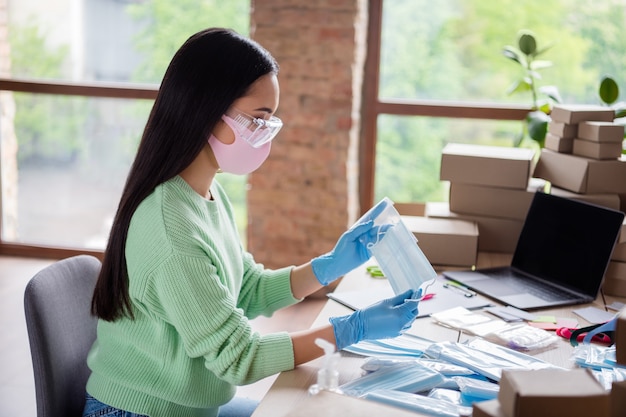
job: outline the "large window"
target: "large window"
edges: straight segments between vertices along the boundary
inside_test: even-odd
[[[518,31],[525,29],[535,33],[539,48],[550,47],[540,58],[553,62],[551,66],[541,70],[540,86],[556,86],[565,103],[582,103],[601,104],[597,92],[601,78],[606,75],[613,77],[623,89],[621,100],[626,100],[626,38],[622,35],[626,12],[626,0],[605,1],[558,0],[549,2],[539,0],[486,2],[481,0],[371,0],[370,5],[370,37],[368,45],[368,58],[361,168],[361,206],[366,208],[386,195],[398,202],[446,201],[447,195],[446,184],[438,180],[441,150],[449,142],[478,143],[512,147],[522,128],[521,121],[532,105],[530,92],[507,95],[510,84],[523,76],[521,68],[501,53],[506,44],[516,46]],[[536,147],[536,143],[529,139],[520,146]]]
[[[8,39],[1,39],[10,55],[0,58],[11,64],[2,68],[2,91],[0,98],[2,117],[0,136],[2,143],[1,161],[2,211],[1,238],[2,248],[46,250],[53,247],[71,250],[100,251],[104,248],[126,177],[164,71],[176,49],[195,31],[208,26],[231,27],[244,35],[249,31],[250,2],[246,0],[224,2],[215,0],[149,0],[59,0],[42,2],[37,0],[6,1],[8,5]],[[236,206],[241,234],[245,236],[245,178],[224,174],[220,178]]]

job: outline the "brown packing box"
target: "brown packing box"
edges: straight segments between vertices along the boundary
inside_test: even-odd
[[[428,202],[426,205],[425,217],[456,219],[474,222],[478,225],[478,251],[506,253],[513,253],[515,249],[524,222],[520,220],[462,214],[450,211],[448,202]]]
[[[626,262],[626,243],[617,243],[614,249],[612,254],[611,259],[612,260],[623,262]],[[619,236],[623,236],[623,232],[622,234]]]
[[[525,189],[532,174],[534,157],[535,153],[532,149],[451,143],[446,145],[442,152],[440,179],[446,181],[510,188]]]
[[[478,241],[478,226],[474,222],[459,220],[432,218],[417,216],[400,216],[407,227],[418,238],[418,245],[432,265],[472,266],[476,264]]]
[[[508,370],[504,369],[502,373],[498,397],[503,413],[509,417],[605,417],[609,416],[609,392],[605,391],[588,369],[572,369]]]
[[[534,172],[534,176],[545,179],[558,187],[578,193],[613,193],[622,194],[626,193],[626,162],[623,157],[619,160],[597,160],[551,151],[544,148],[541,152],[540,157]]]
[[[569,124],[577,124],[584,121],[605,121],[612,122],[614,119],[615,113],[613,109],[603,106],[596,105],[574,104],[564,105],[566,104],[558,104],[560,105],[555,105],[550,114],[552,121]]]
[[[611,260],[606,271],[602,287],[605,294],[613,296],[626,297],[626,262]]]
[[[548,125],[548,133],[561,138],[573,138],[577,136],[578,132],[578,124],[569,124],[550,121]]]
[[[604,160],[616,159],[621,156],[622,148],[622,143],[606,142],[596,142],[577,138],[573,140],[573,145],[572,154],[595,159]]]
[[[581,194],[572,192],[555,186],[550,186],[550,194],[572,199],[582,201],[616,210],[620,210],[620,200],[619,195],[614,193],[594,194]]]
[[[450,211],[461,214],[465,214],[504,218],[524,220],[526,216],[534,195],[537,190],[543,190],[547,183],[545,180],[537,178],[531,178],[528,183],[528,187],[524,190],[496,187],[492,187],[468,184],[464,184],[455,182],[450,183],[449,198],[449,207]]]
[[[580,123],[578,127],[578,138],[598,142],[611,142],[622,143],[624,139],[624,125],[611,122],[585,121]]]
[[[512,417],[510,416],[506,416],[503,412],[500,403],[497,399],[492,399],[494,400],[482,401],[473,403],[472,417]]]
[[[616,327],[615,337],[616,355],[616,359],[617,363],[622,365],[626,365],[626,307],[620,313],[617,320]],[[623,392],[626,397],[626,386],[621,387],[624,388]],[[626,384],[626,380],[621,383]],[[626,402],[626,399],[622,400]]]
[[[574,138],[564,138],[547,133],[545,138],[545,142],[544,144],[545,148],[552,150],[556,152],[565,153],[572,153],[574,141]]]
[[[611,409],[610,417],[624,417],[626,414],[626,381],[620,381],[618,382],[613,382],[611,390],[610,399],[610,411]]]
[[[603,282],[602,287],[604,294],[611,296],[622,297],[626,297],[626,279],[619,278],[615,277],[609,277],[605,277]]]

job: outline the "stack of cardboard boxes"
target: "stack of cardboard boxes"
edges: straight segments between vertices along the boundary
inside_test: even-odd
[[[544,148],[541,153],[534,175],[552,183],[552,193],[571,198],[583,198],[590,202],[622,211],[626,209],[626,160],[622,155],[622,143],[624,139],[624,126],[613,122],[614,113],[612,109],[600,106],[560,105],[553,109]],[[626,296],[626,225],[621,234],[607,271],[603,288],[606,294],[621,296]]]
[[[626,381],[613,382],[611,390],[605,390],[589,370],[579,368],[570,370],[553,369],[533,370],[503,370],[497,399],[473,404],[473,417],[558,417],[562,416],[575,417],[621,417],[626,415]],[[622,310],[618,319],[615,333],[616,359],[619,365],[626,366],[626,310]]]
[[[424,216],[402,216],[404,222],[416,236],[420,247],[432,264],[447,268],[458,266],[467,268],[475,265],[478,251],[512,253],[514,249],[535,190],[547,182],[540,180],[529,181],[533,167],[534,151],[528,149],[462,144],[448,144],[443,151],[440,178],[450,182],[450,202],[426,202]]]
[[[575,199],[622,211],[626,210],[626,159],[621,154],[624,126],[613,122],[614,111],[608,107],[570,105],[554,107],[545,146],[538,156],[530,149],[452,143],[447,145],[442,152],[440,179],[450,183],[449,202],[427,202],[423,216],[403,216],[404,221],[417,237],[420,246],[432,264],[446,268],[456,266],[467,267],[475,264],[477,251],[513,253],[527,213],[535,192],[542,191],[563,197]],[[626,227],[625,223],[607,272],[604,289],[608,295],[626,296]]]

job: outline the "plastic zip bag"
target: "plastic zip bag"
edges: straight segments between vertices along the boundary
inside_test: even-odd
[[[413,411],[433,416],[442,417],[451,417],[468,416],[467,411],[468,407],[458,406],[450,402],[426,396],[391,390],[377,390],[367,394],[364,398]]]
[[[430,390],[435,387],[444,380],[443,375],[419,364],[415,362],[410,363],[401,363],[394,365],[381,368],[374,372],[365,375],[342,385],[338,388],[346,395],[357,397],[361,397],[370,392],[381,389],[385,389],[412,392],[418,392]]]

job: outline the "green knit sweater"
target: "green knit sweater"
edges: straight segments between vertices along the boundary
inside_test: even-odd
[[[121,319],[114,322],[99,321],[97,339],[88,357],[88,364],[92,371],[86,390],[97,399],[116,408],[157,417],[215,416],[220,405],[229,401],[235,394],[236,386],[254,382],[268,376],[294,367],[293,347],[288,333],[262,335],[252,332],[248,319],[261,315],[269,316],[278,309],[296,303],[290,288],[290,268],[267,270],[242,249],[230,204],[222,188],[215,181],[211,189],[214,201],[207,201],[200,196],[179,176],[159,185],[140,205],[132,217],[126,245],[126,253],[130,293],[135,319]]]

